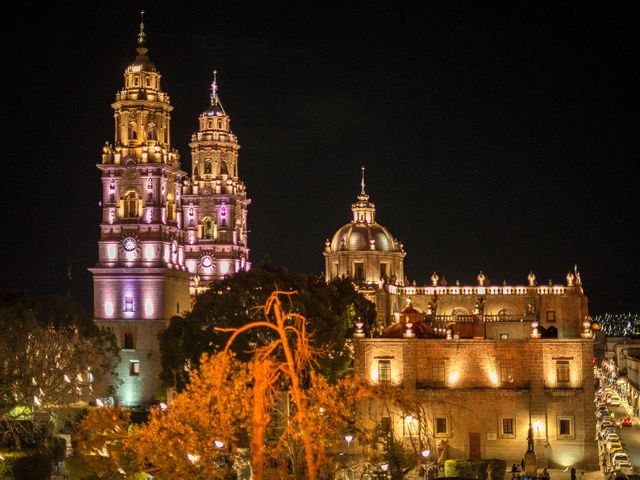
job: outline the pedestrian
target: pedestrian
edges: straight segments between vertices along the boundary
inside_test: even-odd
[[[576,480],[576,469],[573,467],[572,467],[570,472],[571,478],[570,476],[571,480]]]
[[[522,458],[520,463],[521,467],[521,471],[524,471],[525,466],[525,462],[524,458]]]
[[[547,469],[548,468],[544,468],[544,469],[541,475],[542,480],[550,480],[550,475]]]

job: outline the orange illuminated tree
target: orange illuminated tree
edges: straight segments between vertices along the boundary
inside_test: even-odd
[[[355,404],[368,394],[367,389],[350,377],[346,377],[333,384],[317,373],[315,360],[319,353],[312,346],[304,315],[285,311],[283,304],[294,292],[274,292],[262,308],[263,319],[235,329],[222,329],[231,334],[222,353],[202,356],[199,369],[190,372],[189,383],[169,407],[163,404],[153,409],[148,423],[121,435],[124,431],[111,409],[94,410],[81,427],[81,451],[99,463],[111,458],[110,478],[124,478],[141,470],[167,480],[187,478],[198,479],[225,479],[245,461],[244,448],[250,447],[249,463],[254,479],[317,478],[321,472],[333,472],[330,454],[337,451],[346,431],[353,428]],[[230,351],[234,341],[250,329],[269,329],[274,337],[271,342],[254,350],[248,363],[241,361]],[[111,442],[106,434],[95,438],[91,433],[101,415],[104,422],[97,430],[114,434],[116,442]],[[304,462],[297,462],[297,452],[302,454]]]

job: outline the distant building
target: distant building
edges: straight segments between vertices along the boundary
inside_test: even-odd
[[[421,418],[402,411],[368,410],[366,421],[391,428],[396,436],[410,443],[414,435],[429,438],[429,446],[441,461],[450,458],[503,458],[510,464],[520,461],[526,449],[528,431],[532,428],[539,466],[562,467],[577,465],[596,468],[598,464],[594,410],[593,342],[587,299],[577,267],[568,272],[565,285],[538,285],[534,274],[530,272],[524,285],[493,285],[481,271],[475,285],[449,285],[435,273],[431,277],[431,284],[424,286],[409,285],[403,274],[404,250],[386,228],[374,222],[374,208],[364,190],[364,179],[362,190],[353,208],[353,221],[338,230],[324,250],[327,280],[344,275],[350,276],[362,292],[376,303],[377,323],[373,331],[364,331],[362,324],[357,325],[354,342],[355,373],[371,382],[403,385],[407,401],[420,406]]]
[[[191,178],[181,168],[178,152],[170,147],[170,123],[172,107],[168,96],[160,87],[160,74],[147,55],[144,26],[141,22],[136,58],[124,71],[124,86],[117,94],[113,104],[115,132],[114,144],[105,143],[99,168],[102,181],[102,221],[100,227],[99,260],[92,270],[94,285],[94,317],[97,324],[113,330],[121,349],[121,361],[117,370],[119,381],[112,380],[111,385],[116,391],[116,400],[126,405],[140,405],[150,402],[160,390],[161,359],[157,335],[166,327],[171,316],[190,310],[193,296],[207,288],[210,282],[250,267],[247,239],[247,208],[249,204],[244,185],[238,176],[238,142],[230,127],[230,119],[220,102],[215,74],[211,94],[211,105],[200,115],[198,131],[191,138],[192,163]]]

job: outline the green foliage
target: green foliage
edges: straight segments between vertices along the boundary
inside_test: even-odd
[[[67,458],[65,462],[65,474],[69,480],[99,480],[99,477],[93,473],[91,466],[86,462],[84,460],[83,456],[78,455]]]
[[[454,477],[483,480],[487,480],[487,468],[490,463],[492,471],[492,479],[503,479],[506,471],[506,461],[499,459],[488,459],[479,461],[469,460],[446,460],[444,465],[445,473],[445,477]]]
[[[182,390],[188,380],[188,371],[197,366],[202,353],[211,353],[221,350],[229,337],[228,333],[215,331],[213,327],[236,328],[261,318],[261,312],[256,308],[264,304],[268,296],[275,290],[299,292],[291,300],[289,311],[300,313],[308,319],[307,327],[311,334],[314,347],[321,350],[323,354],[319,360],[320,371],[333,380],[349,369],[351,358],[347,340],[351,335],[355,319],[361,316],[367,325],[372,325],[375,319],[375,306],[356,292],[350,280],[339,279],[327,284],[324,278],[311,275],[290,273],[286,270],[267,266],[258,266],[247,272],[241,272],[220,282],[214,283],[209,291],[199,297],[192,311],[183,316],[173,317],[168,328],[159,336],[163,360],[163,377],[166,383]],[[250,351],[255,347],[268,344],[273,338],[271,332],[258,328],[242,336],[234,343],[233,350],[241,360],[248,360]]]
[[[52,428],[63,428],[71,421],[73,413],[67,406],[102,393],[93,391],[101,377],[111,372],[117,362],[118,350],[115,338],[109,331],[99,329],[79,306],[66,297],[50,296],[28,296],[15,293],[0,292],[0,323],[3,327],[3,334],[0,338],[0,379],[0,445],[11,445],[17,449],[41,444],[43,439],[40,434]]]
[[[46,480],[50,477],[51,471],[51,461],[48,455],[41,452],[22,451],[16,452],[2,452],[2,456],[6,459],[0,461],[0,480]]]

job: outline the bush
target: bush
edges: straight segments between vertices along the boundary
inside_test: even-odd
[[[88,465],[83,461],[82,457],[78,456],[73,456],[66,459],[65,464],[65,474],[69,480],[99,480],[99,477],[92,473]]]
[[[49,479],[52,470],[50,457],[41,452],[18,451],[20,452],[7,452],[3,453],[5,460],[0,462],[0,480],[45,480]]]
[[[487,480],[487,468],[490,463],[492,472],[491,476],[493,480],[501,480],[505,477],[506,469],[506,461],[499,459],[489,459],[485,460],[449,460],[445,461],[445,477],[455,477],[471,479]]]

